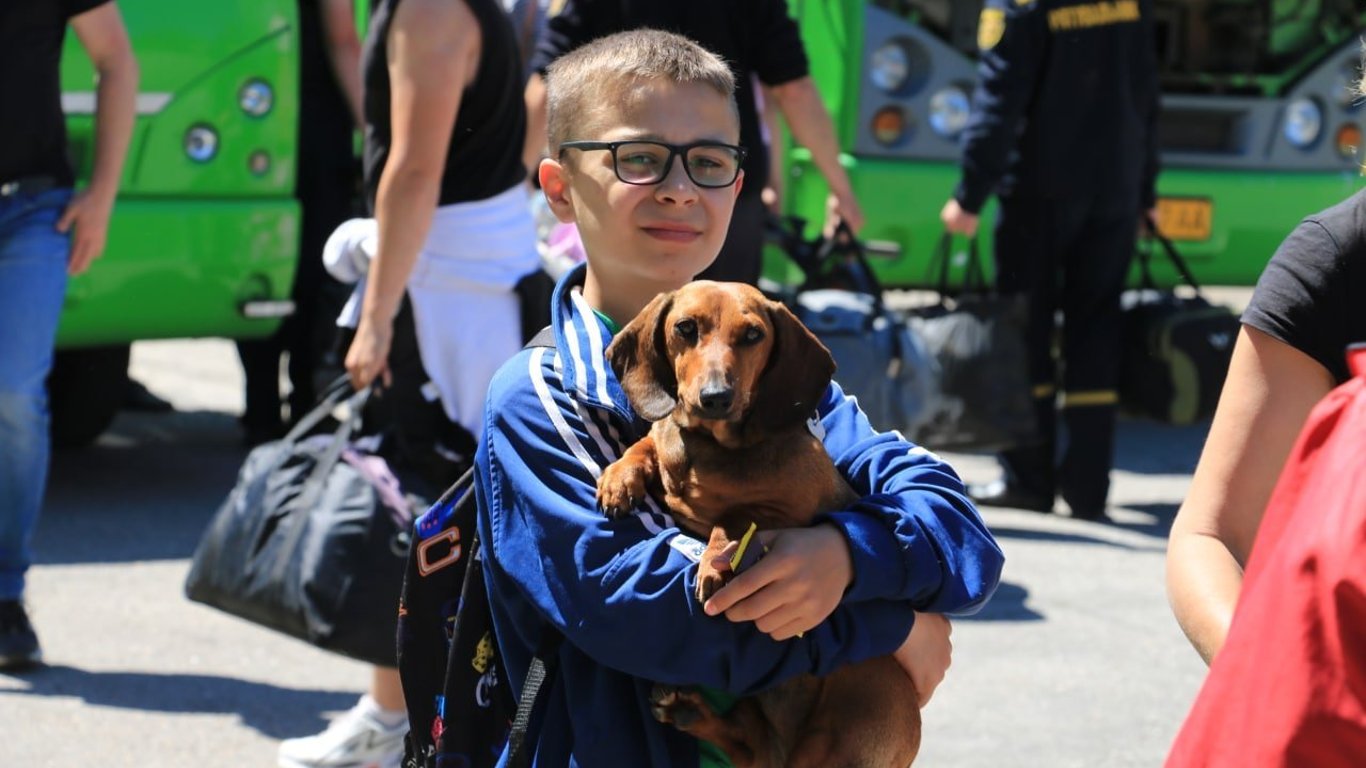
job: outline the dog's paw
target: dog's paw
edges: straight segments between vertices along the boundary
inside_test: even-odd
[[[608,466],[599,479],[597,489],[597,502],[599,507],[608,517],[617,518],[629,514],[643,501],[647,492],[646,473],[632,462],[619,460]]]
[[[698,722],[707,712],[705,703],[698,692],[694,690],[658,683],[652,687],[650,699],[652,713],[657,721],[664,724],[671,724],[684,731]]]
[[[716,568],[706,557],[700,563],[695,588],[695,597],[699,603],[704,603],[725,585],[734,576],[733,572]]]

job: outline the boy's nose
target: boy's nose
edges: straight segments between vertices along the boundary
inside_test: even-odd
[[[656,187],[656,196],[663,202],[668,202],[678,204],[687,204],[695,201],[700,193],[686,171],[682,155],[675,157],[666,176]]]

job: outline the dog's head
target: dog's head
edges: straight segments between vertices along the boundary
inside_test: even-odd
[[[672,414],[680,426],[719,429],[722,423],[742,427],[751,438],[808,419],[833,376],[835,363],[827,349],[784,305],[769,300],[758,290],[745,284],[695,281],[674,292],[660,294],[615,337],[606,354],[634,408],[644,418],[654,422]]]

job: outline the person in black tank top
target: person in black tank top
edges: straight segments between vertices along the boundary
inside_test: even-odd
[[[344,363],[357,390],[375,383],[403,388],[410,376],[395,349],[395,319],[405,302],[411,307],[422,371],[437,389],[446,417],[472,435],[480,433],[484,394],[497,367],[521,346],[520,308],[513,289],[518,279],[539,267],[534,230],[522,182],[526,175],[520,158],[526,120],[522,91],[522,64],[515,31],[498,0],[376,0],[361,62],[365,132],[363,163],[365,200],[378,228],[378,248],[366,276],[359,320]],[[355,764],[397,764],[408,725],[397,668],[376,666],[369,690],[353,710],[321,735],[283,742],[279,762],[298,768],[337,764],[339,754]],[[387,426],[407,436],[403,422],[390,422]]]
[[[480,40],[479,77],[464,87],[459,99],[459,109],[450,137],[441,180],[439,206],[490,198],[523,180],[526,172],[520,156],[520,146],[513,138],[525,135],[526,116],[521,87],[522,63],[516,38],[509,19],[495,0],[466,0],[482,32]],[[392,96],[389,66],[389,30],[402,0],[379,0],[372,18],[372,32],[367,38],[363,58],[365,136],[364,173],[367,204],[374,214],[378,186],[388,160],[393,141],[390,109]]]

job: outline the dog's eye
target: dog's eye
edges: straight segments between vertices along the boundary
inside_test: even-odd
[[[697,336],[697,326],[695,321],[688,319],[677,321],[674,327],[675,332],[681,337],[687,340],[694,340]]]
[[[755,326],[751,326],[745,330],[741,338],[742,343],[747,344],[755,344],[761,341],[765,335],[763,330],[759,327]]]

